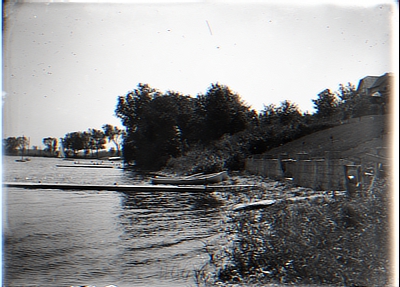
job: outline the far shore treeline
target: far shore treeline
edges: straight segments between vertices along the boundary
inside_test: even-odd
[[[64,138],[59,139],[48,137],[43,139],[47,156],[59,156],[62,152],[68,157],[99,157],[99,151],[104,150],[107,141],[115,145],[108,154],[114,156],[123,156],[125,162],[143,170],[157,170],[168,168],[187,173],[198,172],[212,172],[224,169],[233,170],[242,170],[245,158],[252,155],[261,154],[273,148],[314,132],[340,124],[351,118],[377,114],[386,114],[389,110],[389,92],[373,96],[358,91],[353,84],[340,85],[336,92],[325,88],[313,101],[315,113],[302,113],[296,104],[286,100],[277,105],[268,105],[260,112],[251,109],[240,97],[227,86],[215,83],[208,88],[205,94],[200,94],[195,97],[184,95],[170,90],[164,93],[145,84],[138,84],[137,88],[123,96],[118,96],[115,115],[120,118],[125,130],[108,124],[102,126],[102,130],[92,129],[67,133]],[[29,146],[29,139],[23,136],[3,139],[3,152],[13,155],[22,154]]]
[[[35,146],[30,147],[30,142],[29,138],[25,136],[15,137],[8,137],[7,139],[3,139],[3,150],[6,155],[22,155],[56,157],[62,157],[60,156],[79,158],[77,157],[94,158],[99,158],[100,153],[105,154],[100,152],[106,148],[107,141],[114,144],[106,154],[110,156],[120,156],[122,139],[125,134],[125,131],[115,126],[108,124],[104,124],[101,130],[90,128],[86,131],[71,132],[66,134],[63,138],[58,139],[54,137],[49,137],[43,138],[44,149],[40,150]]]

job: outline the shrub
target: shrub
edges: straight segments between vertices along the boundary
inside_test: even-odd
[[[388,185],[383,179],[372,189],[364,191],[365,196],[352,199],[322,197],[312,201],[304,201],[290,204],[286,201],[261,209],[227,213],[224,231],[227,239],[223,248],[213,254],[213,261],[207,268],[213,267],[215,276],[210,279],[211,272],[204,268],[204,284],[214,284],[215,282],[253,284],[276,284],[354,286],[386,286],[389,280],[389,258]]]
[[[207,149],[201,146],[196,146],[198,147],[192,149],[184,156],[177,158],[171,158],[167,163],[166,169],[171,169],[176,172],[181,173],[185,173],[189,174],[202,172],[207,173],[222,171],[224,167],[224,160],[218,152],[212,149]]]

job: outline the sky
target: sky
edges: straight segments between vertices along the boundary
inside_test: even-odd
[[[3,138],[25,135],[31,139],[31,145],[43,147],[42,139],[46,137],[63,137],[66,133],[94,128],[99,129],[106,123],[122,127],[121,122],[114,114],[118,96],[123,96],[136,88],[139,83],[145,83],[162,92],[170,90],[193,96],[206,93],[211,84],[217,82],[227,86],[256,111],[261,111],[265,105],[276,104],[286,100],[296,103],[303,112],[314,112],[312,100],[324,89],[338,90],[340,84],[352,83],[357,86],[360,79],[369,75],[377,76],[396,71],[393,61],[393,22],[398,21],[396,4],[392,1],[371,1],[323,2],[303,4],[292,1],[182,1],[159,1],[151,3],[125,1],[121,3],[102,1],[95,3],[76,1],[15,1],[6,5],[3,32]]]

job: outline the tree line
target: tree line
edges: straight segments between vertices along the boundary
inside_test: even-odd
[[[173,91],[161,92],[145,84],[138,84],[137,88],[118,98],[115,113],[121,120],[126,129],[126,135],[123,142],[123,155],[126,162],[134,162],[137,168],[153,170],[169,167],[176,169],[184,169],[189,172],[204,172],[225,169],[239,169],[243,168],[245,158],[251,155],[263,153],[270,149],[319,130],[331,127],[350,118],[379,113],[386,100],[380,103],[373,102],[370,97],[360,95],[352,84],[340,85],[338,91],[325,90],[318,94],[317,98],[312,100],[315,109],[314,113],[302,113],[296,104],[286,100],[277,105],[265,106],[261,112],[257,112],[244,103],[238,94],[231,91],[227,86],[216,83],[210,86],[205,94],[200,94],[195,97],[184,95]]]
[[[82,150],[84,156],[98,157],[99,151],[106,148],[107,141],[115,145],[114,151],[117,156],[121,156],[121,147],[122,139],[125,134],[124,130],[109,124],[102,125],[102,130],[90,128],[86,131],[77,131],[68,133],[62,138],[58,139],[54,137],[47,137],[42,140],[45,147],[44,150],[49,156],[59,156],[61,151],[68,157],[76,157]],[[24,154],[29,146],[29,139],[24,136],[20,137],[9,137],[3,140],[3,149],[5,153],[9,155]]]
[[[273,148],[319,130],[331,127],[350,118],[387,112],[388,100],[386,96],[379,99],[359,93],[353,84],[339,85],[337,92],[326,89],[319,93],[316,99],[312,99],[315,109],[315,113],[303,113],[296,104],[286,100],[277,105],[273,104],[266,106],[259,113],[252,109],[234,92],[229,87],[217,83],[211,84],[205,93],[194,97],[171,91],[163,93],[147,84],[139,84],[135,89],[122,96],[118,96],[115,115],[120,118],[125,130],[108,124],[102,126],[102,130],[92,129],[68,133],[61,139],[50,137],[42,139],[46,150],[51,156],[56,156],[60,145],[65,154],[70,157],[76,156],[82,151],[85,156],[98,156],[100,150],[104,149],[107,141],[114,143],[117,156],[123,155],[125,162],[133,164],[139,169],[156,170],[166,167],[185,170],[189,172],[209,172],[225,169],[239,170],[243,168],[246,157],[263,153]],[[22,153],[29,145],[27,137],[11,137],[3,140],[3,149],[6,154],[15,154],[19,149]]]

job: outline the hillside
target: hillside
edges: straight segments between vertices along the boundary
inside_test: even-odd
[[[342,158],[351,159],[358,158],[367,152],[371,152],[378,147],[389,147],[389,137],[388,116],[376,115],[374,116],[367,116],[359,118],[354,118],[343,124],[305,136],[276,148],[270,150],[264,155],[271,155],[275,157],[280,154],[287,154],[293,157],[298,153],[307,153],[312,157],[322,157],[326,151],[337,151]]]

